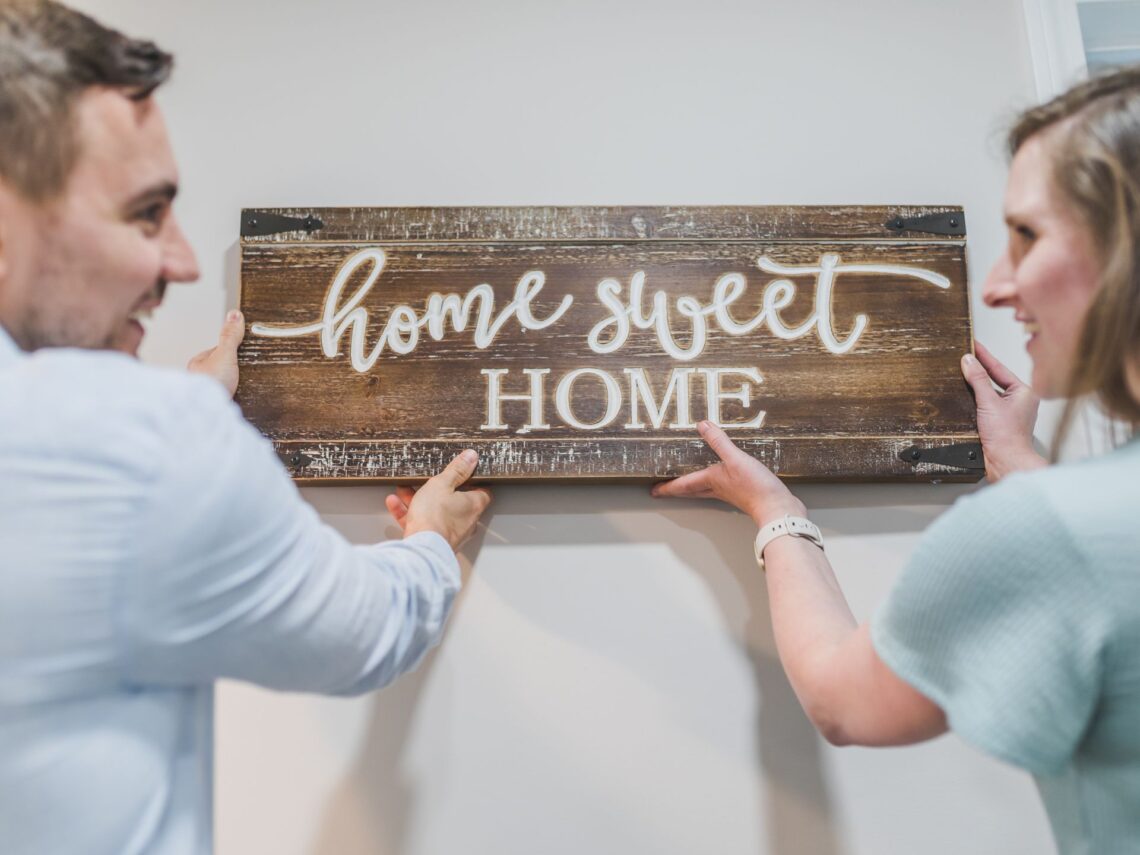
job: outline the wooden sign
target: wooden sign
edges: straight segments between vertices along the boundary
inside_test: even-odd
[[[466,446],[480,451],[479,479],[663,479],[691,471],[715,460],[695,433],[696,421],[710,418],[782,477],[828,480],[976,480],[984,473],[972,399],[958,364],[972,344],[966,276],[964,219],[960,207],[526,208],[339,208],[242,212],[241,305],[249,325],[241,353],[239,401],[248,419],[271,439],[294,477],[303,481],[413,480],[431,476]]]

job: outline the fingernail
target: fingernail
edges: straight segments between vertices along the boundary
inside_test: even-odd
[[[702,433],[706,432],[710,428],[710,423],[706,420],[701,420],[698,424],[698,431]]]
[[[976,361],[975,357],[971,354],[968,353],[963,355],[963,362],[967,365],[973,365]]]
[[[472,449],[464,450],[461,455],[464,463],[471,465],[477,464],[478,457],[477,453]]]
[[[235,322],[241,319],[242,316],[240,311],[236,310],[231,310],[227,316],[227,321],[231,322]]]

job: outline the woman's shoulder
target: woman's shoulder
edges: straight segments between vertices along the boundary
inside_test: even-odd
[[[1038,572],[1052,564],[1067,572],[1075,562],[1095,572],[1140,553],[1140,526],[1136,520],[1136,499],[1140,491],[1140,442],[1134,442],[1109,454],[1077,463],[1056,465],[1011,476],[960,500],[929,529],[924,543],[926,553],[953,545],[957,553],[984,555],[1008,565],[1024,565]]]
[[[992,507],[1008,505],[1027,507],[1028,512],[1061,529],[1080,543],[1095,543],[1105,538],[1119,543],[1120,539],[1131,539],[1140,551],[1140,525],[1136,524],[1137,498],[1140,494],[1140,441],[1134,441],[1109,453],[1078,462],[1061,464],[1011,476],[1004,482],[978,494]]]

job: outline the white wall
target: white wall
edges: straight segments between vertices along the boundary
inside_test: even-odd
[[[264,0],[83,0],[82,7],[134,33],[151,36],[178,54],[177,79],[162,93],[185,180],[178,208],[204,267],[200,285],[172,290],[144,352],[154,362],[178,363],[208,343],[236,292],[236,238],[242,205],[561,204],[962,203],[967,208],[977,336],[1024,373],[1020,336],[1009,318],[980,306],[979,284],[1001,246],[1002,126],[1034,93],[1020,0],[746,2],[742,0],[411,2]],[[1052,846],[1032,783],[952,738],[900,750],[832,749],[820,741],[803,716],[776,660],[763,583],[750,556],[751,527],[743,515],[710,504],[653,502],[641,487],[499,487],[486,532],[465,551],[473,571],[442,647],[418,672],[380,694],[351,701],[271,694],[235,684],[221,687],[218,712],[217,839],[221,855],[244,853],[678,853],[1040,853]],[[924,529],[964,489],[946,486],[818,486],[798,490],[828,537],[828,549],[858,616],[871,615]],[[305,490],[326,519],[356,542],[391,536],[379,488]]]

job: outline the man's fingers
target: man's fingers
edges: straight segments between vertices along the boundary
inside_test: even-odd
[[[979,342],[975,341],[976,356],[993,380],[1003,389],[1008,389],[1012,387],[1023,385],[1022,381],[1016,375],[985,347]]]
[[[698,497],[704,495],[711,495],[711,476],[710,471],[711,467],[704,469],[656,485],[651,489],[651,494],[656,497]]]
[[[701,436],[722,461],[727,460],[732,456],[741,452],[724,431],[707,420],[703,420],[698,425],[698,430]]]
[[[473,449],[467,449],[455,457],[448,465],[441,474],[445,482],[454,490],[468,480],[474,472],[478,461],[478,455]]]
[[[980,407],[984,404],[990,404],[998,399],[998,394],[994,389],[991,382],[991,377],[979,360],[969,354],[962,356],[961,367],[963,375],[973,390],[975,395],[976,404]]]
[[[481,515],[491,503],[492,499],[492,493],[486,488],[474,488],[464,492],[469,496],[475,505],[478,512]]]
[[[222,327],[219,337],[219,347],[230,352],[236,352],[244,337],[245,331],[244,317],[239,310],[232,310],[227,315]]]
[[[393,520],[403,528],[406,518],[408,510],[407,506],[400,498],[395,495],[388,495],[385,499],[385,504],[387,509]]]

